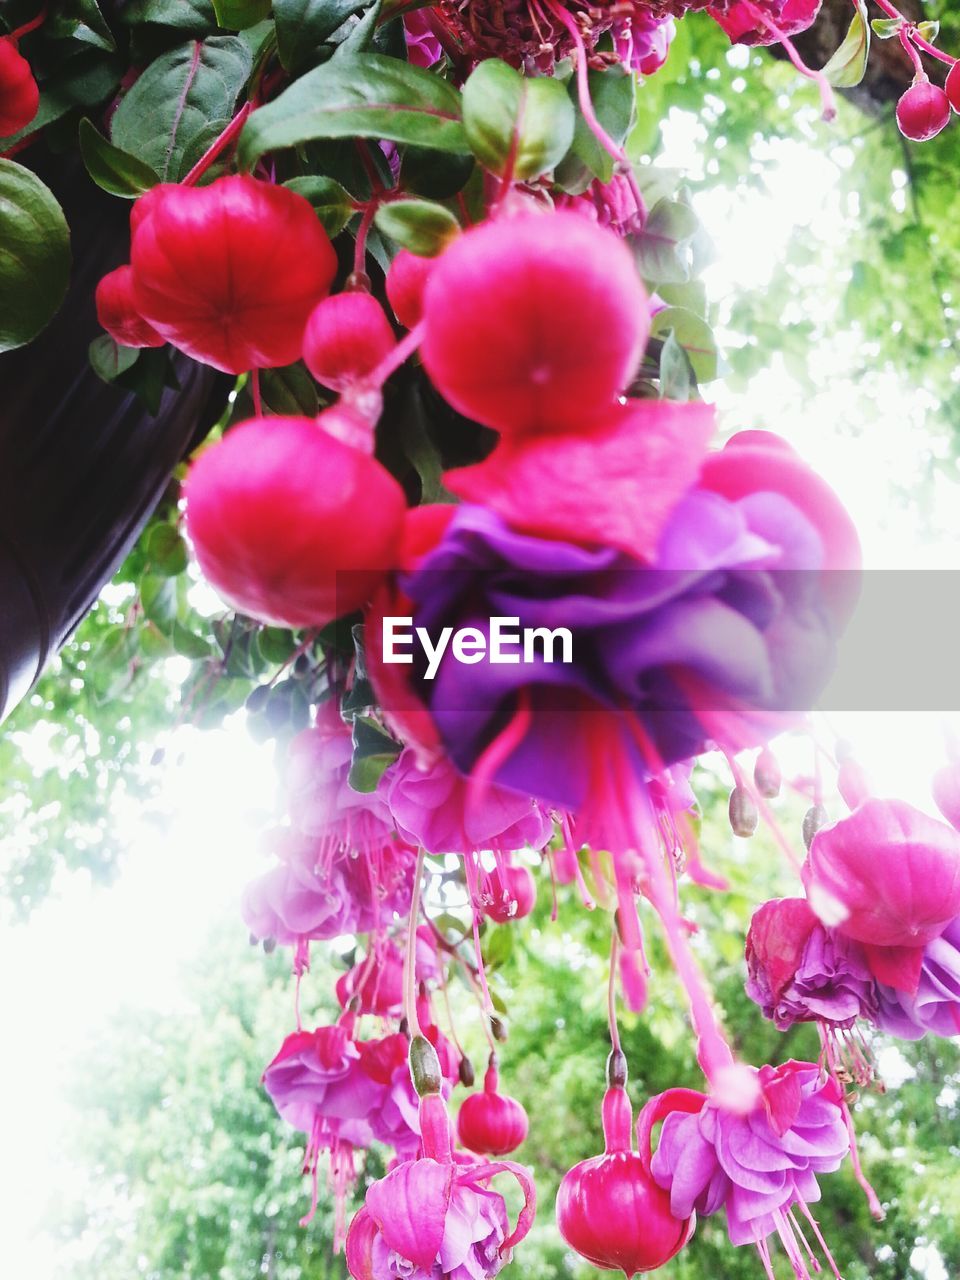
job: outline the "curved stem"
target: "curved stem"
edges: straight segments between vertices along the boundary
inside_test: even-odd
[[[379,390],[387,380],[419,347],[423,339],[425,328],[424,322],[422,320],[398,342],[381,362],[363,381],[364,387],[371,390]]]
[[[47,14],[47,5],[44,4],[36,17],[12,31],[5,38],[16,41],[33,31],[39,28],[45,22]]]
[[[404,974],[404,1010],[410,1037],[421,1034],[416,999],[416,946],[418,917],[419,917],[425,859],[425,850],[421,847],[418,852],[414,875],[414,886],[411,904],[406,946]]]
[[[623,147],[616,144],[603,127],[595,112],[590,94],[588,76],[589,68],[586,50],[580,30],[572,14],[556,0],[545,0],[547,6],[559,22],[565,27],[573,42],[576,54],[576,70],[579,105],[587,125],[602,148],[609,154],[628,182],[636,204],[637,212],[643,220],[646,216],[646,206],[631,163]]]
[[[928,80],[919,53],[913,43],[909,27],[902,27],[898,34],[901,45],[913,64],[916,80]]]
[[[253,102],[247,102],[209,147],[184,178],[181,185],[188,186],[194,185],[213,163],[237,138],[254,107]]]
[[[357,232],[355,241],[353,270],[356,275],[365,274],[364,270],[366,258],[366,243],[368,234],[379,205],[379,198],[374,198],[365,206]]]

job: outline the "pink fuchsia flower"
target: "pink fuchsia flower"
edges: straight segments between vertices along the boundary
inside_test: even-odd
[[[799,1021],[815,1021],[842,1029],[849,1028],[859,1018],[873,1019],[877,1007],[875,983],[864,954],[858,944],[831,930],[824,929],[804,899],[782,899],[766,903],[755,913],[747,936],[746,954],[749,976],[746,986],[747,994],[782,1031]]]
[[[588,546],[614,547],[644,562],[652,559],[670,514],[694,484],[716,421],[711,405],[652,401],[634,401],[609,411],[604,429],[586,438],[576,435],[501,441],[491,455],[481,463],[446,473],[445,483],[460,499],[489,507],[517,531]],[[577,475],[577,484],[569,484],[570,475]]]
[[[330,939],[344,934],[375,932],[392,923],[395,917],[408,912],[412,889],[411,880],[415,854],[400,842],[358,856],[342,851],[331,855],[326,842],[291,830],[279,831],[273,845],[280,861],[246,888],[240,908],[245,922],[256,940],[267,939],[297,947],[311,940]]]
[[[695,1212],[707,1217],[724,1207],[730,1239],[735,1244],[755,1244],[771,1277],[767,1237],[777,1234],[785,1247],[797,1277],[811,1278],[798,1236],[803,1234],[794,1212],[795,1205],[811,1221],[808,1206],[821,1198],[817,1175],[837,1169],[850,1147],[840,1088],[813,1063],[790,1061],[777,1068],[762,1067],[757,1074],[762,1100],[747,1114],[735,1114],[720,1107],[714,1100],[687,1090],[672,1090],[648,1102],[637,1123],[642,1145],[648,1144],[653,1125],[662,1118],[663,1128],[651,1165],[654,1178],[670,1195],[671,1210],[680,1218]]]
[[[463,854],[485,849],[513,850],[524,847],[542,849],[553,833],[552,822],[545,810],[529,797],[499,786],[491,786],[481,795],[470,795],[468,783],[444,756],[424,768],[418,763],[415,752],[408,748],[384,774],[379,787],[402,837],[434,854],[451,853]]]
[[[822,921],[865,946],[868,962],[876,979],[912,995],[917,989],[924,946],[936,939],[960,912],[960,835],[953,829],[900,800],[868,799],[847,817],[817,831],[801,874],[809,902]]]
[[[942,934],[924,946],[920,974],[915,993],[908,994],[883,985],[877,987],[879,1007],[874,1020],[880,1030],[904,1039],[917,1040],[929,1032],[942,1037],[960,1036],[960,919],[954,919]]]
[[[312,1201],[304,1224],[314,1216],[318,1197],[318,1161],[324,1149],[330,1152],[330,1177],[335,1199],[335,1246],[339,1246],[344,1237],[346,1195],[356,1179],[353,1157],[355,1148],[368,1148],[374,1137],[370,1120],[385,1103],[386,1089],[361,1068],[361,1053],[352,1038],[352,1017],[348,1016],[335,1025],[290,1034],[264,1073],[262,1083],[282,1118],[307,1136],[304,1170],[312,1175]]]
[[[672,18],[661,18],[637,8],[627,20],[612,29],[615,51],[620,63],[645,76],[653,75],[666,61],[670,46],[676,34],[676,25]]]
[[[806,30],[813,24],[820,10],[822,0],[761,0],[757,3],[733,0],[733,2],[709,7],[708,12],[721,27],[733,43],[752,45],[770,45]]]
[[[386,1015],[399,1014],[403,1001],[404,957],[395,942],[384,938],[375,938],[368,953],[337,981],[335,991],[341,1007],[345,1008],[356,998],[359,1012]],[[416,979],[418,983],[436,983],[440,977],[440,963],[435,940],[429,926],[422,925],[417,930],[415,955]]]
[[[348,779],[352,757],[351,731],[341,718],[336,701],[331,699],[318,707],[316,726],[301,733],[291,742],[285,765],[285,798],[293,825],[306,834],[324,839],[332,850],[367,851],[394,843],[393,826],[388,809],[379,793],[359,793],[350,786]]]
[[[594,1265],[606,1270],[620,1270],[628,1277],[659,1268],[676,1255],[692,1236],[696,1220],[690,1212],[682,1219],[672,1212],[669,1196],[657,1184],[651,1171],[649,1141],[642,1143],[639,1155],[633,1148],[631,1103],[623,1085],[610,1083],[603,1100],[604,1154],[580,1162],[564,1175],[558,1191],[556,1206],[557,1226],[568,1245]]]
[[[367,1189],[365,1204],[351,1223],[346,1242],[346,1263],[355,1280],[461,1280],[489,1280],[511,1259],[512,1248],[524,1238],[533,1222],[535,1207],[534,1186],[526,1170],[512,1162],[473,1162],[453,1158],[450,1124],[442,1098],[432,1095],[421,1099],[421,1123],[425,1153],[420,1159],[404,1161]],[[525,1200],[514,1231],[510,1232],[505,1203],[500,1193],[485,1185],[499,1173],[509,1173],[519,1181]]]
[[[418,67],[429,68],[443,56],[442,46],[434,31],[431,7],[425,7],[412,10],[404,14],[402,19],[407,49],[408,62]]]

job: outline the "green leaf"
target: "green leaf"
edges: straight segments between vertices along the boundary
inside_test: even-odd
[[[284,184],[305,197],[309,201],[328,235],[333,238],[343,230],[355,212],[354,202],[348,191],[339,183],[332,178],[319,176],[305,176],[291,179]]]
[[[623,144],[634,123],[636,107],[635,77],[619,66],[603,71],[591,70],[588,77],[590,96],[598,120],[612,140],[618,145]],[[577,108],[572,152],[587,168],[592,175],[608,183],[613,175],[614,160],[600,144],[579,109]],[[569,88],[569,93],[576,102],[576,82],[572,77]]]
[[[292,631],[286,629],[274,627],[264,627],[257,633],[257,643],[263,659],[270,664],[283,664],[292,654],[296,648],[296,640]]]
[[[316,386],[303,364],[298,362],[291,365],[262,371],[260,381],[263,403],[276,414],[314,417],[318,411],[318,398]]]
[[[158,183],[160,179],[155,171],[143,161],[108,142],[88,119],[83,118],[79,126],[79,143],[81,155],[90,176],[99,187],[113,195],[134,199]]]
[[[271,9],[271,0],[212,0],[218,27],[238,32],[250,28],[267,18]]]
[[[898,35],[905,21],[901,18],[884,18],[871,20],[871,28],[878,39],[884,40],[892,38]]]
[[[189,558],[186,544],[176,528],[168,524],[156,524],[147,537],[145,551],[152,572],[165,577],[175,577],[186,569]]]
[[[930,43],[934,43],[938,38],[940,31],[940,21],[931,20],[922,22],[917,25],[917,32],[923,39]]]
[[[375,790],[384,772],[400,755],[401,745],[388,735],[374,719],[358,715],[354,720],[352,733],[353,753],[348,782],[354,790],[368,794]]]
[[[710,381],[719,375],[719,357],[716,342],[710,327],[703,318],[682,307],[667,307],[653,317],[651,336],[665,338],[671,333],[688,358],[698,382]]]
[[[438,150],[463,153],[469,150],[461,119],[460,97],[450,85],[431,73],[376,54],[353,54],[329,61],[302,76],[273,101],[250,115],[240,139],[239,156],[242,166],[249,170],[264,153],[317,139],[348,137],[367,137],[414,143]]]
[[[165,634],[171,634],[177,618],[178,606],[176,584],[175,579],[157,574],[149,574],[142,579],[140,590],[140,601],[145,617]]]
[[[383,0],[376,0],[355,21],[352,15],[331,39],[331,43],[338,43],[334,58],[339,59],[366,51],[375,45],[381,8]],[[398,57],[398,51],[380,48],[377,51],[396,61]],[[387,31],[392,24],[387,24]],[[405,41],[402,48],[405,52]]]
[[[463,87],[463,124],[471,150],[485,169],[501,177],[508,173],[519,180],[531,180],[554,168],[568,151],[574,138],[575,110],[560,81],[546,77],[527,78],[499,58],[480,62]]]
[[[112,33],[98,6],[97,0],[66,0],[50,17],[45,26],[45,34],[55,39],[72,38],[109,52],[116,51],[116,43]]]
[[[218,123],[225,125],[231,118],[235,103],[252,70],[252,59],[246,44],[236,36],[220,36],[181,45],[156,59],[128,91],[114,115],[111,129],[113,145],[133,154],[152,167],[164,181],[175,181],[185,175],[184,157],[199,135]]]
[[[110,383],[134,364],[139,357],[140,350],[119,345],[109,334],[102,334],[91,342],[88,353],[91,366],[96,374],[105,382]]]
[[[202,34],[215,30],[217,25],[215,12],[211,0],[133,0],[121,10],[122,20],[126,25],[154,24],[168,28]]]
[[[633,245],[640,271],[644,278],[652,284],[686,283],[692,275],[692,257],[689,247],[699,228],[699,221],[691,208],[681,201],[664,198],[658,201],[651,209],[642,233],[636,237]]]
[[[861,83],[865,74],[869,52],[871,29],[865,0],[854,0],[855,13],[844,41],[823,68],[823,72],[830,84],[839,88],[851,88]]]
[[[315,60],[319,49],[342,25],[349,16],[364,7],[365,0],[275,0],[274,7],[279,58],[285,69],[294,74],[303,70]]]
[[[460,226],[455,216],[441,204],[425,200],[410,199],[391,202],[380,206],[374,220],[379,230],[402,247],[419,256],[426,257],[436,257],[460,234]]]
[[[433,200],[448,200],[462,190],[475,170],[475,162],[473,156],[437,153],[421,147],[407,146],[402,157],[398,185],[402,190]]]
[[[695,380],[688,356],[671,329],[663,342],[659,365],[659,380],[660,398],[667,400],[684,402],[689,400],[691,391],[695,385]]]
[[[212,647],[209,640],[191,631],[178,621],[174,624],[172,638],[174,648],[179,655],[193,660],[202,660],[212,657]]]
[[[29,170],[9,160],[0,159],[0,346],[0,354],[28,343],[42,331],[59,309],[68,285],[71,261],[69,231],[62,210],[50,190]]]

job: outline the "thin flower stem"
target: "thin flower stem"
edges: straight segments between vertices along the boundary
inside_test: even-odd
[[[929,55],[942,62],[950,66],[956,65],[959,59],[937,48],[920,35],[916,27],[911,27],[911,38],[913,43]]]
[[[916,80],[928,80],[919,53],[913,43],[908,27],[902,27],[898,33],[900,42],[911,61],[914,67]]]
[[[362,215],[356,236],[354,254],[354,274],[358,275],[365,274],[366,254],[366,245],[368,234],[379,205],[379,198],[374,198],[366,206]]]
[[[4,38],[16,41],[33,31],[39,28],[45,22],[47,14],[47,5],[44,4],[36,17],[12,31]]]
[[[576,70],[579,105],[587,125],[601,146],[611,157],[628,182],[641,220],[646,219],[646,206],[631,163],[623,147],[616,144],[603,127],[595,112],[590,94],[588,74],[589,68],[586,50],[580,30],[573,16],[556,0],[546,0],[547,6],[556,18],[568,31],[576,52]]]
[[[256,418],[263,418],[263,411],[260,381],[260,371],[257,367],[251,370],[250,380],[251,392],[255,414]]]
[[[425,326],[422,320],[400,340],[389,353],[364,381],[365,387],[374,390],[379,390],[391,375],[415,352],[422,342]]]
[[[425,861],[425,850],[421,847],[418,852],[414,875],[414,886],[408,928],[405,958],[404,981],[404,1010],[411,1038],[421,1033],[417,1009],[416,994],[416,951],[417,929],[420,908]]]
[[[615,1052],[620,1052],[621,1046],[616,1010],[616,970],[619,948],[619,942],[615,926],[612,931],[608,987],[608,1020],[612,1047]]]

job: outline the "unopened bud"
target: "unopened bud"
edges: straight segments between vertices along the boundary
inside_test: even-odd
[[[264,953],[268,955],[272,954],[276,948],[277,944],[275,938],[265,938],[263,941],[262,946]]]
[[[757,757],[754,769],[754,781],[758,791],[764,798],[772,799],[779,795],[781,784],[781,771],[775,756],[769,748],[764,748]]]
[[[628,1076],[628,1066],[625,1054],[619,1049],[613,1049],[609,1054],[606,1065],[606,1080],[609,1088],[625,1088]]]
[[[439,1058],[433,1045],[422,1035],[418,1034],[411,1038],[408,1057],[411,1077],[416,1091],[420,1098],[441,1093],[443,1078]]]
[[[490,1028],[493,1038],[499,1042],[505,1042],[508,1037],[508,1032],[506,1026],[497,1015],[490,1015]]]
[[[468,1088],[472,1087],[475,1082],[475,1072],[471,1060],[464,1054],[460,1059],[458,1070],[459,1079],[461,1084]]]
[[[808,851],[816,834],[828,821],[828,814],[823,805],[818,803],[813,805],[805,814],[802,824],[802,832],[804,843]]]
[[[744,838],[750,837],[756,832],[759,821],[759,814],[757,808],[752,799],[743,787],[738,785],[733,788],[730,795],[728,809],[730,825],[735,835]]]

